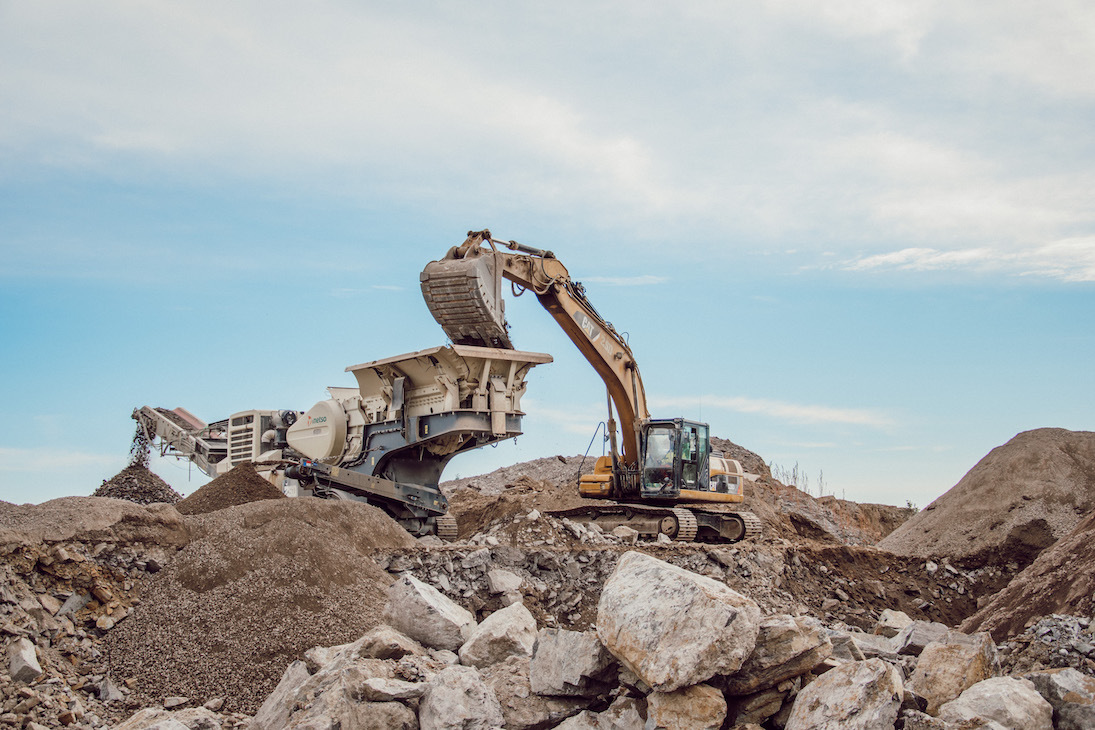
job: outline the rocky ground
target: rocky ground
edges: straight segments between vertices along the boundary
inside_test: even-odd
[[[21,728],[261,728],[474,727],[540,728],[725,727],[803,730],[810,727],[931,728],[1010,727],[1093,727],[1095,659],[1092,516],[1064,526],[1058,506],[1044,507],[1002,501],[1000,545],[931,553],[883,538],[911,517],[911,510],[814,498],[774,480],[760,457],[727,441],[716,444],[757,477],[749,486],[749,506],[766,524],[763,537],[734,545],[638,542],[624,529],[612,535],[548,514],[581,504],[575,488],[580,457],[552,457],[444,484],[460,527],[456,542],[412,538],[380,511],[358,503],[276,498],[245,469],[216,480],[178,505],[141,502],[161,493],[136,462],[125,482],[149,487],[124,499],[74,497],[24,507],[0,503],[0,631],[6,650],[0,681],[0,725]],[[1055,506],[1063,500],[1061,489],[1088,490],[1086,435],[1050,430],[1010,442],[973,469],[981,486],[994,477],[1042,483],[1016,472],[1025,463],[1039,470],[1065,452],[1072,461],[1053,467]],[[959,495],[937,500],[927,527],[910,524],[941,546],[964,528],[971,499]],[[1013,550],[1017,510],[1051,525],[1052,540],[1036,549]],[[848,704],[860,708],[858,719],[838,716]],[[1073,513],[1084,496],[1069,496]]]

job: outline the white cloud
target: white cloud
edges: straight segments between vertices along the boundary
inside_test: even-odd
[[[861,257],[843,262],[841,268],[852,271],[970,271],[978,273],[1002,273],[1010,275],[1049,278],[1069,282],[1095,282],[1095,237],[1063,240],[1021,251],[998,250],[986,247],[972,249],[942,250],[930,248],[908,248],[892,252]]]
[[[716,396],[707,395],[698,397],[660,397],[651,399],[651,405],[658,408],[683,408],[699,406],[706,408],[724,409],[741,413],[762,414],[778,420],[804,424],[822,423],[855,425],[876,428],[885,428],[893,425],[893,419],[873,409],[858,409],[806,404],[798,404],[769,399]]]

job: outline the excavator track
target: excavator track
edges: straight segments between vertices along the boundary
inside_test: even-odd
[[[458,528],[456,518],[447,514],[436,517],[436,533],[438,537],[444,540],[456,540],[458,533]]]
[[[698,507],[665,507],[627,503],[609,503],[548,512],[553,516],[585,524],[597,524],[606,533],[621,525],[637,530],[644,539],[654,539],[660,534],[664,534],[679,542],[691,542],[698,538],[702,541],[732,543],[760,536],[763,525],[756,516],[748,512],[726,512]]]

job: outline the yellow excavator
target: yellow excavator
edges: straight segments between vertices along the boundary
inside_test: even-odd
[[[708,424],[682,418],[652,419],[638,365],[626,340],[593,308],[581,283],[572,280],[566,268],[552,252],[493,238],[489,230],[469,232],[464,244],[451,248],[444,257],[427,265],[420,276],[422,294],[432,314],[455,345],[513,349],[505,319],[502,278],[509,281],[516,296],[530,289],[607,385],[609,455],[598,458],[593,472],[579,477],[580,495],[605,502],[553,513],[610,530],[623,524],[650,538],[663,534],[680,541],[734,542],[760,534],[761,525],[756,516],[737,507],[744,499],[744,473],[739,463],[711,450]]]

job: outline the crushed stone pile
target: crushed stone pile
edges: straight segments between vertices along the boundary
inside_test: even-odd
[[[1020,573],[975,614],[961,624],[964,631],[989,631],[998,639],[1016,634],[1038,617],[1055,614],[1073,614],[1095,616],[1095,512],[1092,512],[1068,535],[1041,553],[1035,561]]]
[[[377,547],[409,547],[415,540],[379,509],[360,503],[301,498],[259,501],[186,518],[196,537],[147,583],[135,612],[111,631],[104,644],[109,663],[119,681],[129,680],[148,704],[161,703],[165,697],[183,696],[203,702],[226,697],[225,709],[253,712],[274,686],[284,667],[311,647],[352,641],[377,623],[390,579],[372,558]]]
[[[258,474],[250,462],[243,462],[227,473],[216,478],[179,502],[176,506],[180,513],[188,515],[202,514],[241,504],[268,499],[278,499],[285,498],[284,494],[269,482]]]
[[[1022,567],[1030,564],[1039,553],[1070,532],[1084,516],[1095,510],[1095,432],[1080,432],[1051,428],[1044,428],[1021,433],[985,456],[951,489],[879,543],[879,547],[895,553],[925,557],[944,555],[953,558],[973,558],[990,562],[1016,562]]]
[[[1088,615],[1051,614],[1032,622],[1029,627],[1000,645],[1002,671],[1019,674],[1048,669],[1072,668],[1095,677],[1095,621]]]
[[[132,463],[110,479],[104,481],[92,496],[124,500],[144,505],[158,503],[177,504],[183,497],[146,466],[138,463]]]

